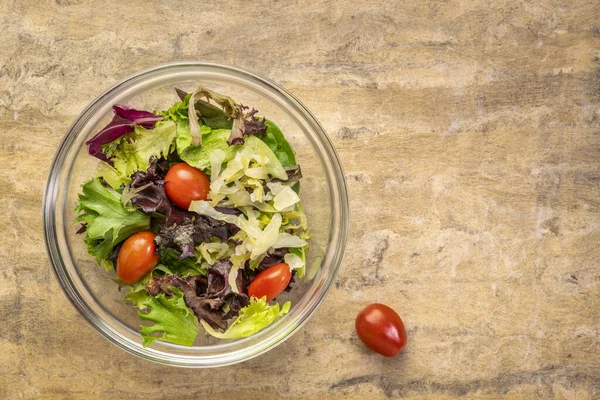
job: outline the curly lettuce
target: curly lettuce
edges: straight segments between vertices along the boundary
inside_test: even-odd
[[[122,176],[130,176],[134,173],[141,170],[146,170],[150,165],[150,160],[152,157],[159,158],[166,158],[170,152],[173,143],[177,133],[177,129],[176,124],[172,121],[164,121],[157,124],[154,129],[147,129],[141,126],[136,125],[133,134],[123,137],[115,142],[106,145],[106,153],[110,155],[114,167]]]
[[[88,252],[95,257],[99,265],[110,256],[115,246],[119,243],[135,233],[149,229],[150,223],[150,217],[137,210],[125,208],[121,202],[121,195],[113,189],[104,185],[98,177],[84,183],[75,212],[80,214],[76,220],[78,222],[83,222],[85,226],[85,241],[88,247]]]
[[[122,185],[126,185],[131,182],[131,178],[122,174],[114,168],[108,163],[100,163],[100,164],[96,172],[96,177],[101,177],[114,189],[119,189]]]
[[[88,145],[88,153],[93,156],[109,163],[113,162],[103,149],[103,145],[113,142],[125,135],[134,131],[135,127],[139,126],[147,128],[153,128],[157,122],[163,119],[163,116],[154,114],[146,111],[137,110],[125,105],[113,105],[114,116],[110,123],[106,126],[92,138],[85,143]]]
[[[186,305],[184,298],[183,292],[175,288],[171,288],[169,298],[164,293],[150,298],[142,304],[149,310],[145,313],[137,312],[142,320],[153,322],[153,325],[142,325],[140,329],[144,347],[148,346],[154,341],[159,340],[187,346],[192,346],[196,338],[199,331],[197,324],[197,318]]]

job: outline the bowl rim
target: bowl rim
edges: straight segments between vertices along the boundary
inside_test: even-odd
[[[57,280],[63,292],[80,314],[105,338],[122,349],[141,358],[167,365],[198,368],[231,365],[254,358],[278,346],[303,327],[314,314],[329,292],[340,269],[349,233],[349,202],[346,184],[341,162],[329,137],[319,122],[303,103],[276,82],[245,69],[229,65],[204,61],[181,61],[162,64],[135,72],[118,81],[100,94],[75,118],[60,143],[53,159],[46,183],[43,199],[43,227],[46,251],[49,257]],[[331,209],[336,204],[339,208],[339,226],[333,226],[333,217],[330,226],[338,231],[337,245],[331,259],[332,265],[323,289],[316,292],[316,301],[302,311],[299,322],[283,332],[266,337],[249,348],[255,351],[243,353],[241,357],[219,360],[217,356],[176,356],[160,351],[148,352],[149,348],[127,345],[127,340],[118,340],[124,338],[120,333],[110,328],[97,317],[78,292],[64,267],[63,256],[58,246],[56,223],[56,197],[58,184],[60,180],[65,157],[73,141],[79,134],[76,128],[83,121],[94,115],[97,106],[106,97],[119,92],[123,85],[136,81],[142,82],[154,76],[160,76],[164,71],[194,67],[221,70],[244,79],[250,79],[264,85],[275,91],[287,101],[287,106],[293,106],[309,124],[313,134],[317,137],[325,152],[322,156],[329,158],[335,178],[332,183],[337,183],[337,199],[332,199]],[[331,239],[326,247],[331,247]],[[169,355],[164,358],[158,355]],[[201,359],[208,362],[197,362]]]

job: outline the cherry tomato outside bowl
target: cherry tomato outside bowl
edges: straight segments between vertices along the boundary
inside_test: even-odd
[[[359,337],[367,347],[380,354],[387,357],[392,357],[398,354],[404,348],[407,343],[407,334],[403,323],[400,317],[394,310],[387,306],[379,303],[375,303],[369,305],[358,314],[355,323],[356,330]]]

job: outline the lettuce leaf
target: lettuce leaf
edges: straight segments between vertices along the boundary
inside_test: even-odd
[[[180,101],[175,103],[167,110],[162,111],[157,114],[164,116],[165,120],[170,120],[176,122],[184,120],[187,121],[188,117],[188,103],[190,95],[184,94]]]
[[[167,157],[170,151],[171,146],[176,135],[176,124],[170,121],[166,121],[157,125],[154,129],[148,130],[141,126],[135,126],[135,132],[138,136],[135,144],[135,149],[138,162],[138,170],[146,170],[150,164],[150,158],[155,157],[158,159]]]
[[[203,142],[202,146],[197,146],[191,145],[191,133],[189,140],[190,143],[179,155],[183,161],[194,167],[198,168],[202,170],[206,170],[210,168],[210,153],[217,149],[219,149],[225,153],[225,162],[233,159],[239,150],[239,146],[230,146],[227,144],[227,140],[230,134],[230,130],[220,129],[216,129],[203,136]],[[183,138],[179,140],[183,142]]]
[[[195,315],[198,319],[204,321],[214,328],[225,330],[227,326],[227,320],[237,316],[240,309],[249,304],[249,297],[244,293],[237,293],[233,292],[228,280],[232,266],[231,262],[219,261],[207,271],[207,277],[198,275],[186,277],[181,277],[175,274],[169,274],[154,278],[146,287],[150,295],[155,296],[162,294],[170,296],[173,289],[181,291],[186,305]],[[235,285],[245,293],[246,281],[242,273],[237,275]]]
[[[189,127],[187,120],[177,120],[176,137],[176,148],[177,154],[181,156],[181,155],[186,149],[192,145],[192,139]]]
[[[231,120],[239,114],[238,107],[232,98],[225,96],[206,88],[199,86],[190,96],[188,99],[188,116],[193,145],[198,146],[202,145],[202,136],[200,131],[200,127],[197,116],[202,115],[200,110],[196,108],[196,98],[200,99],[205,97],[207,104],[211,99],[222,108],[225,115]]]
[[[150,112],[142,110],[138,110],[126,105],[121,104],[117,104],[113,106],[114,113],[121,117],[132,121],[135,125],[142,126],[146,128],[153,128],[157,122],[163,119],[162,116],[154,114]]]
[[[128,177],[137,171],[146,170],[150,165],[150,160],[152,157],[161,158],[166,158],[170,151],[177,133],[177,127],[174,121],[163,121],[155,125],[157,126],[153,129],[147,129],[141,126],[135,126],[133,133],[122,138],[104,148],[105,152],[110,155],[115,169],[122,175]]]
[[[230,135],[227,141],[229,145],[240,145],[245,143],[245,136],[256,135],[265,135],[267,128],[264,117],[262,120],[256,117],[257,110],[253,109],[251,110],[242,104],[238,104],[231,98],[213,91],[200,85],[194,92],[188,94],[176,88],[176,90],[184,105],[187,101],[188,110],[187,114],[192,142],[193,146],[201,146],[203,141],[199,121],[203,122],[207,125],[214,129],[221,128],[230,129]],[[215,102],[221,109],[214,106],[209,103],[211,101]],[[206,101],[202,100],[203,97]]]
[[[172,287],[170,298],[164,294],[160,294],[155,297],[150,297],[143,305],[149,309],[148,313],[137,312],[142,320],[154,322],[154,325],[142,325],[140,330],[143,341],[143,346],[146,347],[156,340],[164,341],[187,346],[192,346],[196,338],[199,331],[197,324],[197,318],[186,305],[183,294],[180,290]],[[160,334],[156,337],[154,334]]]
[[[127,285],[129,292],[123,299],[125,301],[132,302],[134,306],[140,310],[146,309],[145,303],[150,299],[150,295],[146,289],[146,285],[152,280],[153,272],[151,272],[145,277],[131,285]]]
[[[145,111],[137,110],[125,105],[120,105],[116,104],[113,108],[115,114],[111,122],[92,138],[85,143],[88,145],[88,153],[93,156],[103,161],[110,163],[112,161],[102,148],[103,145],[113,142],[125,135],[134,131],[135,126],[142,126],[146,128],[153,128],[157,122],[164,118],[161,116]]]
[[[277,125],[273,121],[266,120],[265,122],[267,127],[266,134],[261,139],[273,152],[284,167],[294,166],[296,163],[295,154],[291,146]]]
[[[272,306],[266,302],[266,296],[260,299],[251,298],[249,305],[241,309],[238,317],[229,327],[226,331],[222,333],[215,330],[207,323],[202,320],[201,324],[210,335],[222,339],[230,339],[246,337],[253,335],[271,324],[277,317],[282,316],[288,313],[291,306],[289,300],[280,308],[279,302]]]
[[[228,140],[228,145],[239,145],[244,144],[244,136],[255,135],[263,136],[266,132],[267,128],[264,117],[262,120],[254,116],[258,111],[254,109],[249,110],[249,108],[240,104],[239,103],[237,112],[231,129],[231,134]]]
[[[226,116],[224,111],[220,108],[207,102],[207,101],[201,99],[195,101],[195,109],[200,115],[199,119],[204,125],[214,129],[225,129],[230,130],[232,127],[232,119]],[[188,120],[188,110],[189,100],[192,94],[176,88],[176,93],[182,101],[177,103],[166,112],[161,113],[161,114],[170,116],[175,121],[182,119]]]
[[[160,253],[160,258],[159,263],[167,266],[172,273],[176,273],[183,277],[198,275],[206,276],[207,272],[207,268],[202,267],[197,261],[197,257],[193,257],[181,259],[181,253],[175,249],[169,248],[164,248]]]
[[[131,178],[123,175],[109,164],[104,162],[99,164],[99,166],[96,172],[96,177],[102,177],[114,190],[119,189],[122,185],[126,185],[131,182]]]
[[[133,303],[135,307],[143,311],[146,307],[145,303],[149,301],[151,297],[145,288],[146,287],[140,287],[142,288],[133,289],[125,296],[124,296],[123,300]]]
[[[120,242],[137,232],[148,229],[150,225],[150,217],[136,210],[127,210],[120,201],[120,194],[111,188],[103,185],[98,177],[84,183],[75,212],[80,214],[76,221],[85,223],[86,229],[85,241],[88,246],[88,252],[95,257],[98,263],[110,256],[114,247]]]
[[[182,258],[194,257],[195,253],[195,247],[202,243],[210,242],[213,237],[217,238],[224,243],[239,231],[236,227],[215,219],[209,217],[196,215],[195,218],[176,224],[161,227],[158,234],[154,240],[160,250],[167,248],[173,248],[180,252]]]

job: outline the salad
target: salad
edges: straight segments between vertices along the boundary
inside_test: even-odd
[[[110,273],[117,273],[113,279],[128,292],[123,299],[135,306],[142,321],[140,331],[145,347],[157,340],[192,346],[202,328],[208,334],[221,339],[233,339],[253,335],[289,311],[291,304],[277,302],[278,296],[304,275],[310,234],[305,213],[299,195],[301,172],[292,149],[279,128],[273,122],[257,116],[257,111],[237,103],[231,98],[202,87],[190,93],[177,89],[180,100],[164,111],[142,111],[123,105],[113,105],[114,115],[112,121],[86,143],[89,154],[101,160],[95,176],[83,184],[75,211],[89,254]]]

